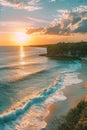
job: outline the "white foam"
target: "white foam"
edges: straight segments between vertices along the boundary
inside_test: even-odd
[[[30,108],[29,105],[30,102],[26,103],[23,108],[21,108],[23,112],[23,115],[22,113],[21,118],[17,118],[17,119],[14,124],[15,126],[16,127],[11,129],[14,130],[40,130],[41,128],[45,128],[46,126],[46,121],[45,123],[44,119],[48,114],[48,106],[58,101],[65,100],[68,98],[63,94],[62,89],[67,86],[68,86],[82,82],[82,80],[80,79],[78,79],[78,73],[74,72],[77,70],[78,66],[79,65],[76,65],[73,70],[73,67],[72,65],[71,67],[72,69],[71,70],[65,71],[60,74],[60,76],[56,77],[53,81],[42,94],[41,97],[37,97],[37,99],[32,101],[31,99],[31,106]],[[5,130],[10,130],[11,127],[6,126],[7,129]],[[40,99],[40,103],[39,101]],[[80,65],[79,66],[80,68]]]
[[[33,130],[40,130],[41,128],[45,128],[46,124],[45,120],[44,122],[44,116],[45,118],[48,114],[48,112],[46,108],[45,107],[37,106],[31,106],[33,107],[29,110],[31,111],[28,111],[26,115],[25,114],[19,124],[16,125],[15,130],[28,130],[26,129]]]
[[[78,73],[67,73],[63,76],[65,76],[64,79],[63,86],[66,87],[64,86],[69,86],[75,84],[81,83],[83,81],[80,79],[78,79]]]
[[[45,105],[48,106],[58,101],[66,100],[67,99],[66,95],[65,97],[63,93],[60,89],[60,91],[56,91],[54,94],[47,98],[46,102],[45,100]]]
[[[41,128],[45,128],[46,126],[46,121],[45,123],[44,118],[48,115],[49,111],[48,110],[48,106],[54,103],[55,102],[59,101],[60,100],[64,100],[68,99],[64,96],[62,91],[60,90],[61,91],[57,91],[45,100],[43,104],[38,104],[31,107],[31,109],[27,112],[28,113],[24,115],[20,121],[20,123],[16,125],[15,130],[27,130],[29,128],[31,130],[40,130]]]

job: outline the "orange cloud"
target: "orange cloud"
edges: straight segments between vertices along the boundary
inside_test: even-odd
[[[64,11],[60,11],[64,13],[60,21],[58,20],[60,19],[55,19],[48,25],[44,27],[38,28],[31,28],[26,32],[30,34],[32,33],[36,33],[38,32],[43,34],[56,35],[68,35],[74,33],[87,33],[87,27],[86,29],[87,23],[87,12],[86,10],[82,12],[76,12],[76,11],[74,12],[70,11],[72,12],[67,11],[66,13],[65,9]],[[65,13],[63,12],[65,11]]]
[[[33,11],[37,10],[42,9],[42,7],[33,5],[34,4],[30,5],[32,4],[29,4],[29,2],[25,0],[24,2],[24,0],[20,1],[14,0],[15,1],[11,0],[0,0],[0,4],[3,6],[6,6],[15,8],[20,9],[24,9],[29,11]]]

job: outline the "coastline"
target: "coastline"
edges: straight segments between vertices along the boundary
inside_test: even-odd
[[[85,96],[87,92],[86,93],[87,88],[84,88],[84,86],[87,82],[85,78],[84,81],[78,84],[70,85],[72,86],[67,86],[63,89],[62,90],[64,94],[67,98],[66,100],[62,101],[60,101],[51,105],[50,107],[49,105],[48,111],[49,109],[49,113],[48,116],[44,119],[47,124],[46,128],[43,129],[45,130],[54,130],[54,128],[56,129],[58,126],[58,122],[60,118],[61,120],[61,117],[66,115],[70,109],[76,106],[83,97],[84,99],[84,95]],[[80,78],[78,79],[81,79],[81,75],[77,76]]]

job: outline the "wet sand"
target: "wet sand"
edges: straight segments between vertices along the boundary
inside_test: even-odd
[[[49,115],[45,118],[46,123],[47,121],[47,125],[45,129],[46,130],[56,130],[56,129],[58,126],[58,122],[61,117],[67,114],[67,113],[71,108],[75,107],[80,100],[85,96],[83,95],[86,95],[85,98],[87,97],[86,92],[87,94],[87,88],[83,87],[85,86],[85,83],[87,83],[87,81],[84,81],[81,83],[70,86],[68,86],[62,90],[64,94],[67,98],[66,100],[62,101],[60,101],[50,106],[48,107],[50,108],[48,108],[50,112],[49,111]]]
[[[57,101],[59,102],[52,104],[54,105],[49,106],[49,114],[45,119],[45,120],[47,124],[46,128],[43,130],[58,130],[55,128],[58,128],[58,121],[60,121],[61,117],[65,115],[66,115],[69,110],[77,105],[81,99],[85,99],[83,100],[87,101],[87,70],[86,72],[87,68],[87,63],[81,62],[82,69],[81,69],[79,73],[78,78],[84,80],[81,83],[72,85],[71,86],[67,86],[63,89],[62,90],[64,94],[67,98],[66,100],[62,101]]]
[[[86,88],[87,88],[87,81],[85,82],[83,87]]]

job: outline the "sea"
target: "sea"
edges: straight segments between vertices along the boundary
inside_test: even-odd
[[[39,56],[42,54],[47,53],[47,52],[46,48],[34,47],[26,47],[20,46],[22,47],[0,47],[0,130],[41,130],[46,127],[46,123],[44,119],[49,113],[48,107],[54,103],[57,102],[67,100],[67,98],[64,94],[62,90],[67,86],[69,87],[74,84],[78,84],[84,81],[78,77],[81,72],[82,67],[83,67],[80,61],[78,60],[58,60],[49,58],[45,56]]]

